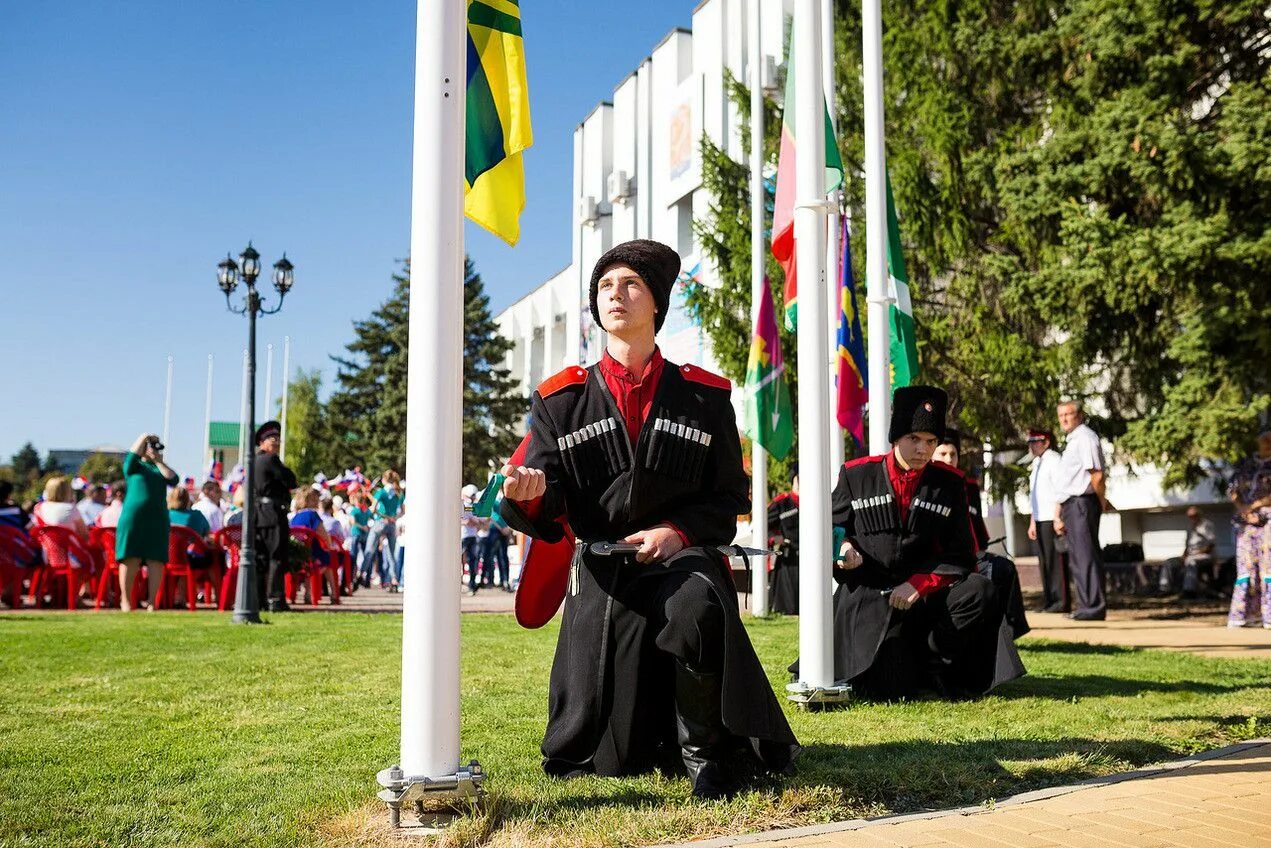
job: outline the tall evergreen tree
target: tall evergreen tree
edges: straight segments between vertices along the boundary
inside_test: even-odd
[[[402,272],[394,275],[392,295],[366,319],[354,322],[355,338],[346,347],[347,353],[337,358],[337,387],[325,406],[334,464],[350,467],[359,463],[370,475],[389,467],[404,470],[405,458],[409,264],[404,263]],[[506,457],[516,445],[516,428],[525,406],[516,391],[517,385],[503,364],[511,343],[498,335],[480,276],[470,260],[465,260],[464,305],[463,473],[465,481],[484,483],[491,463]]]
[[[1246,449],[1271,393],[1271,374],[1256,353],[1271,346],[1271,290],[1263,279],[1271,261],[1271,171],[1265,166],[1271,121],[1267,84],[1271,34],[1261,5],[1243,0],[1119,3],[1112,0],[958,0],[936,4],[888,4],[885,10],[884,71],[888,161],[901,217],[925,378],[950,389],[952,411],[966,429],[999,445],[1011,445],[1028,425],[1050,422],[1061,395],[1097,396],[1102,428],[1132,458],[1166,465],[1169,483],[1195,479],[1205,457],[1234,458]],[[743,167],[704,142],[704,181],[717,201],[697,232],[725,281],[722,290],[704,292],[706,327],[714,342],[728,321],[744,335],[749,301],[749,219]],[[839,146],[850,175],[863,171],[860,0],[837,0],[836,15]],[[864,181],[849,177],[845,199],[853,217],[857,279],[862,281]],[[734,98],[745,115],[749,98]]]

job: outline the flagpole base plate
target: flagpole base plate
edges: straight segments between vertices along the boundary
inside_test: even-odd
[[[795,703],[807,711],[821,711],[844,706],[850,703],[852,691],[851,685],[845,684],[838,684],[826,687],[814,686],[802,681],[797,681],[786,685],[787,699]]]
[[[484,795],[482,785],[486,776],[482,767],[475,759],[465,766],[461,766],[455,774],[442,776],[407,776],[397,764],[378,773],[377,781],[382,788],[376,796],[387,804],[391,826],[395,829],[414,831],[423,834],[435,832],[453,823],[461,814],[462,806],[476,807]],[[401,815],[403,807],[414,810],[418,821],[403,824]]]

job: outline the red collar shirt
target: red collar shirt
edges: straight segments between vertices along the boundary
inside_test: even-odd
[[[889,481],[895,493],[900,512],[902,527],[907,522],[909,509],[917,490],[923,469],[901,469],[893,450],[888,456],[885,463]],[[927,574],[915,574],[907,580],[918,592],[921,597],[925,597],[938,590],[952,585],[954,578],[945,575]]]
[[[659,349],[655,347],[653,354],[638,377],[615,359],[606,351],[598,363],[600,372],[622,418],[633,449],[638,445],[641,430],[651,411],[653,401],[664,366],[664,359]],[[669,521],[663,525],[675,530],[684,546],[689,547],[691,543],[684,531]]]

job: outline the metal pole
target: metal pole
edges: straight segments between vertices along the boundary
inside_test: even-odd
[[[266,418],[272,418],[272,410],[274,407],[274,399],[272,393],[274,347],[271,343],[267,345],[266,368],[266,377],[264,391],[264,406]]]
[[[242,368],[240,402],[240,433],[238,447],[238,463],[246,467],[248,435],[247,430],[248,382],[248,351],[244,348],[242,358]]]
[[[288,400],[289,394],[289,358],[291,342],[289,335],[284,337],[282,402],[281,415],[280,460],[285,463],[286,457]]]
[[[812,374],[827,361],[825,326],[822,316],[826,313],[825,282],[825,156],[820,51],[819,0],[797,0],[794,11],[795,103],[785,107],[795,109],[795,125],[799,140],[796,173],[795,233],[799,279],[798,363],[809,363]],[[831,576],[828,441],[829,417],[826,380],[811,378],[799,387],[800,546],[800,684],[809,689],[831,688],[834,682],[831,643]]]
[[[167,370],[162,439],[166,450],[169,441],[172,398],[173,380],[174,360],[172,356],[167,356]]]
[[[840,188],[830,195],[831,207],[828,211],[826,222],[826,288],[828,303],[828,358],[827,369],[830,403],[829,446],[829,462],[831,486],[844,460],[844,432],[837,419],[837,405],[836,384],[838,353],[837,335],[840,309],[839,303],[841,274],[839,268],[841,257],[840,228],[840,209],[842,192]],[[832,125],[836,128],[835,56],[833,4],[831,0],[821,0],[822,50],[822,79],[826,106]]]
[[[890,446],[888,435],[891,402],[889,345],[890,341],[889,312],[890,303],[886,254],[887,226],[885,192],[885,156],[881,41],[882,37],[881,0],[862,0],[863,78],[864,112],[866,252],[865,256],[868,299],[869,447],[872,454],[886,453]]]
[[[422,541],[406,546],[402,657],[401,769],[407,778],[455,776],[459,766],[460,649],[459,584],[455,564],[460,560],[458,494],[461,484],[463,273],[463,194],[466,2],[462,0],[419,0],[417,4],[411,235],[411,272],[408,337],[406,480],[410,483],[411,537]]]
[[[233,623],[261,623],[255,576],[255,541],[254,452],[252,442],[254,438],[256,402],[255,392],[256,358],[256,321],[260,303],[255,287],[249,281],[247,289],[247,305],[249,328],[247,367],[247,404],[246,437],[249,451],[253,456],[244,456],[245,474],[245,486],[244,509],[241,536],[241,551],[235,605],[232,618]]]
[[[214,358],[212,353],[207,356],[207,380],[205,406],[205,424],[202,442],[204,446],[202,461],[204,468],[210,470],[211,451],[210,438],[210,427],[212,411],[213,372]]]
[[[757,333],[760,310],[765,285],[765,266],[763,162],[764,119],[760,0],[748,0],[750,88],[750,148],[751,282],[752,329]],[[767,468],[767,452],[757,440],[752,442],[752,508],[751,512],[752,544],[756,549],[768,549],[767,503],[768,499]],[[756,557],[752,567],[751,610],[755,616],[767,615],[769,607],[766,557]]]

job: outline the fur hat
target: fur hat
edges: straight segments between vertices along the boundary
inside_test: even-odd
[[[652,291],[657,311],[655,317],[655,332],[661,329],[668,311],[671,290],[680,272],[682,263],[680,256],[670,247],[659,242],[645,239],[637,239],[620,244],[610,249],[597,261],[591,276],[589,290],[591,312],[598,326],[603,326],[597,303],[597,292],[599,280],[610,267],[621,264],[626,265],[636,272]]]
[[[938,441],[943,441],[946,432],[945,421],[948,398],[943,390],[935,387],[918,385],[902,387],[895,390],[893,397],[892,412],[889,430],[889,441],[894,443],[909,433],[926,432],[934,434]]]

